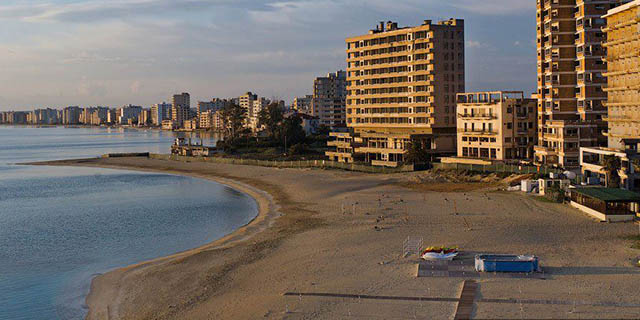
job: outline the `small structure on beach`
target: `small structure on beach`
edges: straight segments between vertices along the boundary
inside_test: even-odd
[[[639,214],[640,194],[622,189],[595,187],[570,188],[571,205],[576,208],[602,221],[610,222],[631,221]]]
[[[202,141],[199,143],[192,144],[191,139],[181,138],[177,138],[174,143],[171,147],[171,154],[174,155],[184,156],[201,157],[207,157],[212,155],[216,152],[216,148],[212,147],[204,146]]]

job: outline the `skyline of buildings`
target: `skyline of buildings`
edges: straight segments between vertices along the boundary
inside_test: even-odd
[[[638,65],[637,16],[637,2],[620,7],[624,0],[537,0],[538,91],[529,98],[523,91],[490,90],[486,92],[466,93],[465,26],[463,19],[450,19],[435,23],[428,19],[420,26],[401,27],[395,22],[380,23],[366,34],[346,38],[347,71],[340,70],[314,79],[313,94],[294,98],[291,109],[317,117],[318,123],[334,130],[329,146],[336,148],[325,154],[332,159],[345,162],[362,161],[375,165],[396,167],[403,164],[409,145],[418,144],[432,159],[453,156],[493,160],[532,160],[541,165],[577,168],[582,161],[581,148],[627,148],[626,140],[639,140],[639,108],[637,103],[639,82],[633,64]],[[246,109],[245,127],[257,135],[261,130],[258,114],[273,101],[250,92],[236,98],[202,101],[192,110],[189,93],[174,95],[170,111],[166,111],[166,104],[156,105],[150,110],[132,106],[116,109],[117,124],[161,125],[167,129],[212,129],[220,123],[219,110],[229,103],[235,103]],[[65,124],[87,123],[100,125],[105,114],[110,118],[109,109],[69,107],[53,117],[50,111],[2,116],[3,121],[48,123],[56,119]],[[517,92],[519,97],[504,97]],[[274,100],[283,107],[285,101]]]

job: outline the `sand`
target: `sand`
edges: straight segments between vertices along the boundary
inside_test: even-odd
[[[474,188],[449,188],[465,192],[438,192],[415,185],[420,173],[381,175],[310,169],[284,169],[202,163],[188,163],[137,158],[117,158],[58,162],[54,165],[88,166],[173,173],[209,179],[229,185],[256,198],[260,207],[260,214],[252,223],[226,238],[193,250],[112,271],[94,278],[87,300],[90,319],[453,319],[457,302],[423,302],[300,296],[283,296],[288,292],[420,297],[459,298],[463,278],[416,278],[417,256],[403,257],[403,242],[408,236],[423,237],[425,245],[457,245],[466,252],[507,253],[527,253],[539,256],[550,280],[481,278],[477,299],[540,299],[570,301],[575,305],[558,305],[507,303],[475,303],[474,318],[638,318],[640,311],[640,269],[633,267],[631,259],[640,255],[621,237],[637,234],[639,227],[630,223],[612,224],[600,223],[565,205],[547,203],[519,193],[493,192],[489,183],[480,190],[466,191]],[[593,306],[594,303],[618,303],[627,306]]]

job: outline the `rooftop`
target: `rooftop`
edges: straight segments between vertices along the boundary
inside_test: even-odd
[[[625,189],[607,188],[596,187],[592,188],[583,188],[575,188],[570,191],[603,201],[608,202],[631,202],[640,201],[640,194]]]

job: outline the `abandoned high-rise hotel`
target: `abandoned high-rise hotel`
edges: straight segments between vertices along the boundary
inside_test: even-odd
[[[346,39],[347,49],[347,85],[346,118],[349,131],[331,133],[337,139],[328,143],[337,150],[326,154],[333,160],[351,162],[358,160],[381,166],[396,166],[403,163],[408,143],[419,143],[433,156],[452,155],[456,153],[456,94],[465,90],[464,20],[451,19],[435,23],[427,19],[421,26],[400,28],[395,22],[381,23],[367,34]]]
[[[607,96],[602,87],[608,82],[604,75],[607,69],[605,59],[606,51],[603,46],[607,36],[601,29],[607,25],[604,17],[608,10],[628,1],[612,0],[537,0],[538,99],[538,145],[535,150],[537,163],[548,165],[555,165],[570,168],[579,166],[580,147],[607,146],[607,139],[605,135],[607,128],[605,121],[607,110],[605,106]]]

